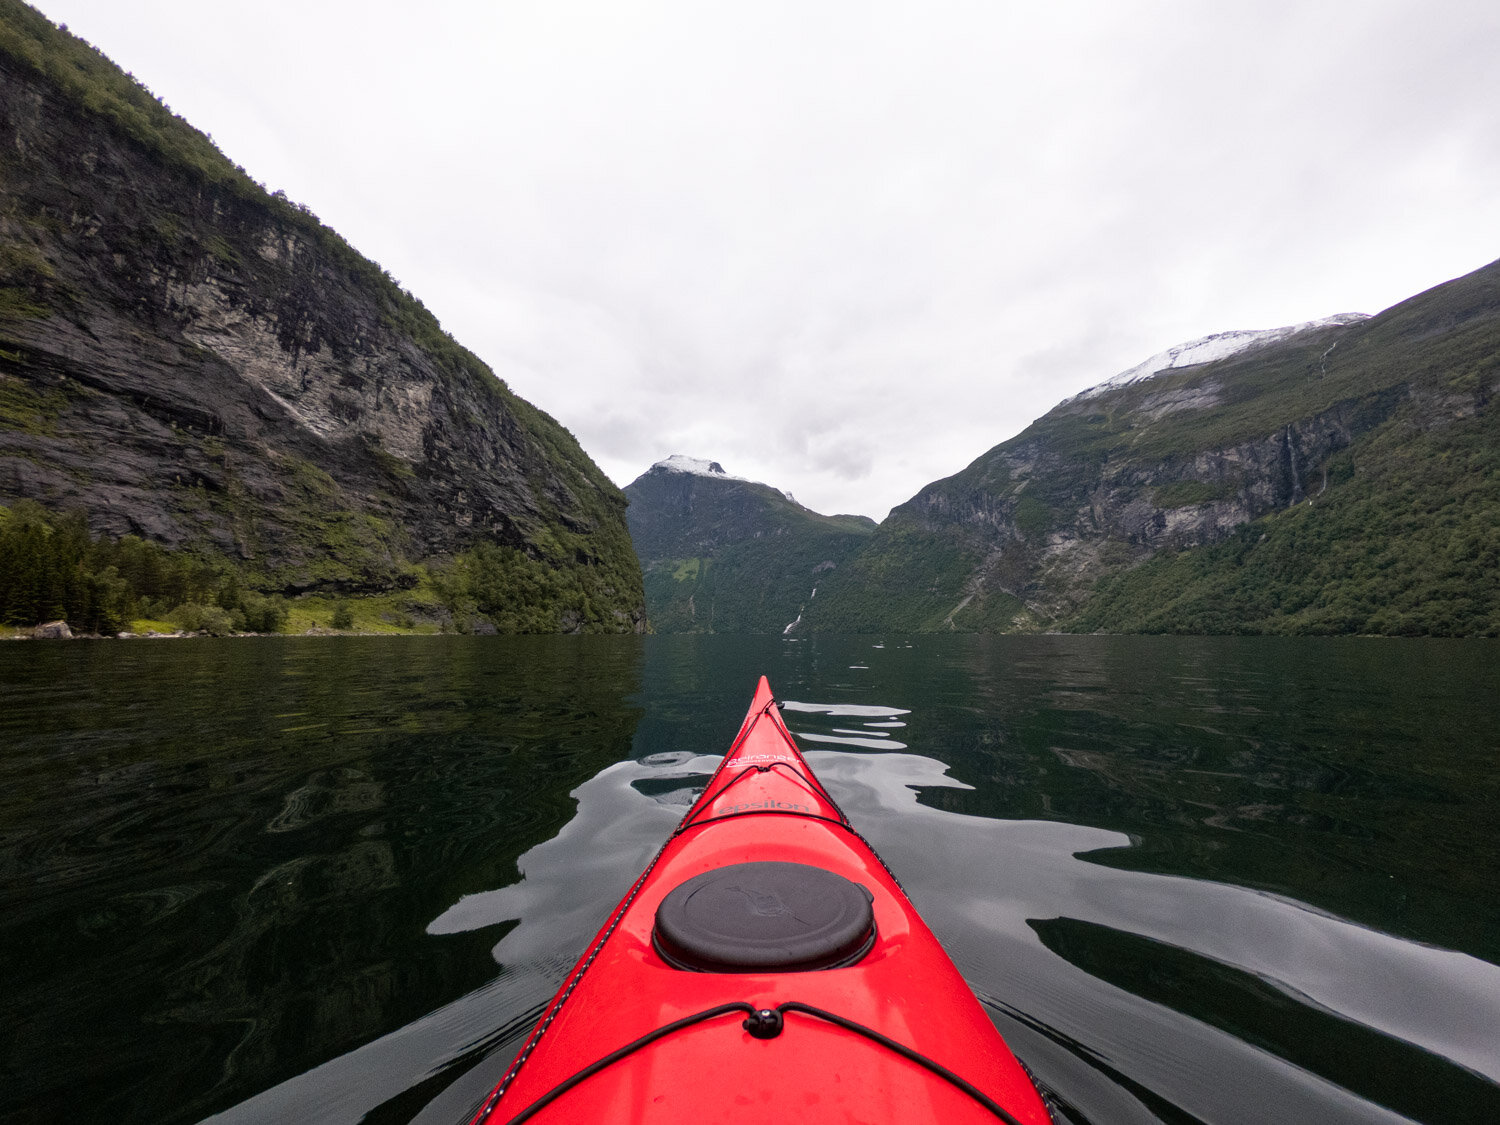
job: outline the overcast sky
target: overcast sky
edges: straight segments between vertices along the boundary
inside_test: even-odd
[[[558,418],[620,485],[672,452],[719,460],[730,473],[774,483],[817,511],[883,515],[930,481],[952,474],[1063,399],[1176,343],[1222,330],[1275,327],[1348,311],[1373,312],[1500,257],[1500,4],[1493,0],[902,0],[682,0],[256,0],[41,0],[38,6],[134,74],[271,190],[282,189],[393,274],[517,391]]]

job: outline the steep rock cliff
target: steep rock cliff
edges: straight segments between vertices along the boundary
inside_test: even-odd
[[[375,590],[402,584],[408,564],[489,543],[510,547],[568,576],[584,603],[560,609],[559,628],[641,628],[644,596],[624,519],[625,499],[558,423],[514,395],[482,363],[447,336],[418,302],[303,209],[268,194],[98,55],[27,8],[8,0],[0,10],[0,503],[31,498],[51,509],[82,508],[95,533],[139,535],[173,547],[207,548],[238,560],[275,590]]]

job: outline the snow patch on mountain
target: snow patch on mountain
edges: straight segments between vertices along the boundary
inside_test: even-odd
[[[674,454],[654,464],[651,469],[710,477],[714,479],[742,481],[772,488],[792,503],[798,503],[792,493],[748,478],[728,474],[718,462],[689,457],[684,455]]]
[[[710,476],[726,479],[743,480],[744,478],[729,475],[718,462],[699,459],[678,454],[674,454],[654,464],[652,468],[698,475]]]
[[[1346,313],[1295,325],[1263,330],[1231,331],[1213,334],[1169,348],[1066,401],[1087,399],[1144,380],[1173,369],[1209,363],[1282,341],[1304,332],[1329,327],[1350,325],[1369,319],[1366,313]]]

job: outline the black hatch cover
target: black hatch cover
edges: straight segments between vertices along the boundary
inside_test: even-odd
[[[653,940],[658,953],[677,968],[708,972],[810,971],[849,966],[863,957],[873,945],[875,934],[871,895],[865,888],[833,872],[810,865],[786,862],[747,862],[709,871],[687,880],[667,894],[657,909]]]

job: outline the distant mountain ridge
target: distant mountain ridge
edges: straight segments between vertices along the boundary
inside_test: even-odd
[[[824,583],[800,627],[818,631],[1113,631],[1500,635],[1500,416],[1491,404],[1500,388],[1500,263],[1494,263],[1371,317],[1344,316],[1265,334],[1210,337],[1169,351],[1066,401],[950,478],[931,483],[893,511],[868,542]]]
[[[803,507],[786,492],[766,484],[730,475],[716,462],[674,455],[656,463],[623,490],[630,503],[626,514],[635,550],[643,565],[648,617],[657,632],[711,632],[780,633],[796,621],[813,595],[821,576],[835,570],[874,530],[874,521],[860,516],[824,516]]]

